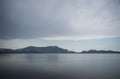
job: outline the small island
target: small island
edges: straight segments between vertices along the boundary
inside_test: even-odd
[[[120,54],[120,52],[118,51],[106,50],[90,50],[86,51],[83,51],[80,53],[85,54]]]

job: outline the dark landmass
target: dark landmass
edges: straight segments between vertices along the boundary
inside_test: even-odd
[[[115,54],[113,53],[118,54],[116,53],[120,54],[120,52],[118,51],[106,50],[90,50],[86,51],[82,51],[81,53],[88,54],[86,53],[90,54],[88,53],[93,54],[95,53],[100,54],[102,53],[105,54],[103,53],[107,54],[105,53],[111,54]]]
[[[114,54],[118,53],[119,55],[120,52],[119,51],[115,51],[109,50],[108,51],[104,50],[92,50],[84,51],[80,52],[70,51],[66,49],[61,48],[57,46],[51,46],[45,47],[41,47],[29,46],[29,47],[18,49],[14,49],[16,50],[10,49],[0,48],[0,54],[4,54],[15,53],[35,53],[33,54],[37,53],[42,54],[46,53],[44,54],[49,53],[58,53],[58,54],[62,53],[69,54],[73,53],[82,54],[91,54],[98,53],[96,54],[103,53],[103,54],[106,53],[104,54],[108,53],[112,54],[116,53]]]
[[[14,49],[16,50],[10,49],[0,48],[0,53],[2,54],[4,54],[9,53],[7,54],[12,53],[76,53],[74,51],[70,51],[66,49],[61,48],[57,46],[53,46],[43,47],[39,47],[29,46],[29,47],[18,49]]]

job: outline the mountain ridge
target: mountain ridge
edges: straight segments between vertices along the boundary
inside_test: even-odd
[[[32,46],[28,46],[28,47],[17,49],[12,49],[0,48],[0,53],[12,53],[10,52],[15,53],[76,53],[74,51],[70,51],[66,49],[61,48],[57,46],[53,46],[41,47]]]
[[[57,46],[53,46],[41,47],[32,46],[28,46],[28,47],[17,49],[12,49],[0,48],[0,54],[14,53],[41,53],[39,54],[44,53],[63,53],[68,54],[66,53],[70,54],[68,53],[72,54],[70,53],[81,54],[92,54],[99,53],[97,54],[102,53],[120,53],[120,51],[104,50],[91,50],[79,52],[71,51],[68,50]]]

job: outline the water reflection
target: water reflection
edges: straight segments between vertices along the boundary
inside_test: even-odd
[[[7,77],[8,77],[11,79],[19,79],[17,78],[24,79],[120,79],[120,62],[119,64],[120,59],[120,55],[118,54],[106,54],[108,55],[102,54],[91,54],[93,55],[85,54],[11,54],[9,55],[4,55],[0,56],[0,70],[1,76],[0,74],[0,79],[2,79],[1,75],[5,75],[4,79]],[[11,77],[15,76],[14,77],[14,78]]]
[[[29,53],[26,57],[26,58],[28,62],[29,63],[33,63],[34,61],[34,55],[30,54]]]
[[[50,54],[52,55],[47,55],[46,58],[48,62],[53,63],[57,63],[59,59],[59,56],[55,54]]]

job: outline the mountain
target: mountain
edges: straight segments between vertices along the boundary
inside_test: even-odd
[[[15,49],[17,50],[10,49],[0,48],[0,54],[4,54],[15,53],[63,53],[68,54],[66,53],[70,54],[68,53],[72,54],[70,53],[83,54],[107,54],[105,53],[111,54],[116,53],[114,54],[119,53],[120,55],[120,52],[119,51],[115,51],[107,50],[109,51],[101,50],[91,50],[79,52],[70,51],[66,49],[61,48],[57,46],[52,46],[44,47],[40,47],[31,46],[23,48],[19,49]]]
[[[0,49],[0,53],[75,53],[75,52],[67,50],[68,49],[64,49],[57,46],[53,46],[43,47],[38,47],[30,46],[25,48],[13,50],[11,49]]]
[[[38,47],[30,46],[22,49],[18,49],[15,51],[22,52],[35,53],[72,53],[72,51],[69,51],[66,49],[61,48],[57,46],[53,46],[43,47]]]

